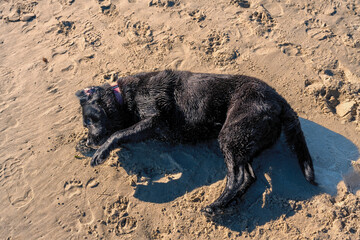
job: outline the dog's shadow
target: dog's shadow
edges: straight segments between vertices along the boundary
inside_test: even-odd
[[[300,119],[310,152],[313,158],[316,177],[319,186],[315,187],[307,182],[303,176],[295,156],[289,149],[283,137],[272,147],[266,150],[254,160],[253,165],[257,179],[240,201],[234,201],[224,214],[213,219],[217,223],[236,231],[253,230],[256,226],[260,226],[281,216],[290,217],[294,212],[294,206],[291,200],[306,200],[322,192],[335,194],[338,182],[342,180],[342,176],[351,169],[351,160],[355,160],[360,156],[357,147],[350,141],[341,135],[308,120]],[[137,174],[138,180],[134,196],[140,200],[148,202],[159,203],[169,202],[201,186],[209,185],[225,178],[226,170],[223,158],[216,140],[196,145],[172,145],[155,141],[151,141],[135,144],[128,144],[118,153],[121,166],[130,174]]]
[[[174,145],[156,141],[147,141],[140,143],[126,145],[118,154],[121,165],[128,174],[136,174],[138,179],[134,196],[143,201],[158,203],[162,203],[169,202],[184,194],[204,185],[209,185],[224,178],[226,171],[222,155],[216,141],[212,141],[195,145]]]

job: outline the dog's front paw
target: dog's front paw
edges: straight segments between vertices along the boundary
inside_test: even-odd
[[[90,164],[92,167],[96,166],[104,162],[108,157],[110,152],[106,148],[104,151],[103,147],[102,147],[98,149],[93,156]]]
[[[222,214],[224,213],[221,208],[214,206],[208,205],[210,206],[207,206],[201,209],[201,211],[206,217],[211,218],[215,217],[217,215]]]

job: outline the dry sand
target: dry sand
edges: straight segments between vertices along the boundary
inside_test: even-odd
[[[0,239],[285,239],[360,239],[360,198],[358,170],[360,110],[360,0],[266,0],[200,0],[196,1],[178,0],[34,0],[30,1],[0,0]],[[114,153],[105,164],[95,168],[89,167],[91,152],[81,151],[81,141],[86,133],[82,126],[79,103],[74,95],[75,91],[90,85],[97,85],[120,76],[146,71],[161,70],[167,68],[200,72],[245,74],[257,77],[267,82],[281,93],[299,113],[315,166],[319,188],[310,186],[303,178],[295,159],[282,140],[255,160],[257,181],[243,198],[231,204],[222,216],[209,221],[198,210],[213,201],[220,193],[224,185],[225,169],[221,155],[215,142],[205,143],[198,146],[171,146],[164,143],[152,142],[130,145]]]

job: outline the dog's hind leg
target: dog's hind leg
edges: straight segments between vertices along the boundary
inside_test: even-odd
[[[219,135],[218,140],[223,153],[227,169],[226,181],[226,185],[224,190],[220,197],[211,204],[202,210],[207,215],[214,215],[217,211],[224,207],[237,196],[243,195],[249,187],[256,179],[255,175],[251,166],[251,162],[256,155],[266,148],[274,144],[279,137],[281,130],[281,125],[280,120],[276,115],[274,111],[266,111],[250,108],[254,103],[240,107],[233,106],[228,113],[227,118]]]
[[[231,171],[228,172],[227,176],[227,180],[225,188],[223,192],[218,199],[208,206],[201,210],[207,215],[214,215],[215,213],[223,208],[237,196],[243,195],[250,186],[256,179],[255,175],[254,175],[250,164],[242,164]]]

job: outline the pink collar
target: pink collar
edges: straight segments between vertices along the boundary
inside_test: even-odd
[[[121,105],[123,104],[123,98],[121,92],[121,91],[118,85],[116,84],[117,85],[112,85],[112,88],[113,90],[118,103]]]

